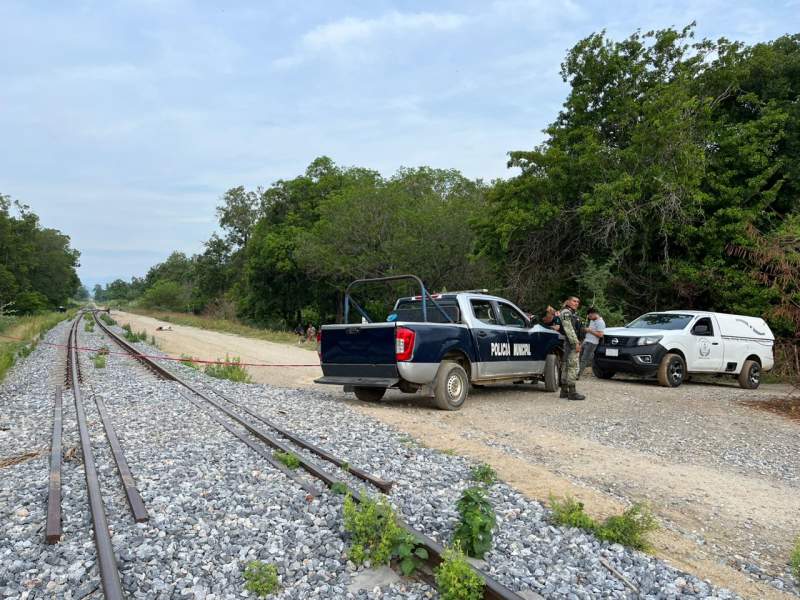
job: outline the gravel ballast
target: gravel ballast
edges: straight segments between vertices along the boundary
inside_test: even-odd
[[[414,579],[355,593],[347,592],[357,568],[347,560],[347,537],[342,527],[341,496],[325,492],[310,502],[304,490],[277,471],[208,416],[208,409],[200,411],[182,395],[178,383],[161,381],[126,356],[96,328],[93,334],[80,327],[80,345],[95,348],[106,344],[111,351],[105,369],[95,369],[88,353],[81,353],[82,389],[105,503],[124,589],[131,598],[238,598],[245,597],[243,571],[248,561],[259,560],[277,565],[282,587],[275,598],[437,598],[431,586]],[[69,599],[101,597],[79,448],[72,392],[64,390],[64,440],[63,495],[64,537],[58,545],[44,545],[44,533],[53,388],[63,377],[63,349],[43,344],[17,364],[0,387],[0,458],[40,450],[40,456],[0,470],[0,598],[52,597]],[[357,412],[330,395],[312,390],[295,390],[217,380],[177,363],[166,363],[170,369],[207,391],[218,391],[345,460],[395,484],[389,499],[403,520],[441,543],[449,542],[457,522],[456,502],[470,481],[471,461],[428,449],[387,426]],[[494,546],[485,558],[485,570],[501,583],[516,591],[535,591],[547,598],[737,598],[734,594],[679,571],[646,554],[603,542],[580,530],[551,526],[546,509],[503,483],[491,486],[489,496],[498,517]],[[133,523],[92,397],[103,398],[150,516],[148,523]],[[377,493],[366,484],[304,450],[295,449],[355,488]],[[66,340],[67,322],[47,333],[45,341],[58,344]],[[600,563],[603,558],[640,590],[638,595]],[[140,344],[140,349],[157,354],[153,348]]]

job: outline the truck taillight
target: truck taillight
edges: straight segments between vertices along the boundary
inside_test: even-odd
[[[321,360],[322,354],[322,331],[321,329],[317,332],[316,337],[316,346],[317,352]]]
[[[396,350],[396,361],[406,361],[410,360],[413,353],[415,338],[415,331],[404,327],[398,327],[395,334]]]

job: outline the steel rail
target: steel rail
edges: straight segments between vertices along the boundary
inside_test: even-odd
[[[186,394],[179,391],[182,397],[193,404],[197,408],[204,411],[210,418],[219,424],[230,433],[244,443],[263,458],[272,466],[281,472],[304,489],[310,497],[319,497],[319,490],[306,481],[297,476],[293,471],[277,460],[260,446],[251,441],[248,437],[237,431],[222,419],[216,415],[204,409],[197,401]]]
[[[234,421],[241,425],[257,438],[271,446],[284,452],[291,452],[290,448],[277,440],[259,428],[249,423],[240,416],[216,402],[186,382],[171,373],[159,365],[152,363],[151,369],[163,374],[165,378],[179,383],[226,415]],[[485,584],[483,596],[484,600],[525,600],[522,596],[504,586],[480,569],[470,563],[469,567],[483,579]],[[398,525],[413,535],[418,543],[428,551],[428,558],[425,562],[431,568],[437,567],[443,560],[444,547],[437,542],[398,519]],[[362,502],[361,495],[344,482],[337,479],[310,461],[301,456],[296,456],[305,470],[325,483],[329,488],[336,484],[344,484],[355,501]],[[138,350],[126,343],[97,321],[101,328],[114,340],[130,352],[139,354]],[[151,364],[151,360],[141,356],[136,356],[138,361]]]
[[[74,323],[68,340],[69,360],[71,366],[72,384],[86,481],[96,549],[98,569],[103,590],[106,600],[121,600],[125,597],[120,580],[119,572],[114,553],[95,463],[91,447],[91,441],[79,383],[76,376],[78,372],[77,345],[77,328],[83,314],[79,314]]]
[[[116,465],[121,482],[131,511],[134,517],[135,522],[140,523],[147,521],[149,516],[130,469],[126,460],[120,443],[103,401],[98,395],[94,393],[94,400],[101,418]]]
[[[46,525],[45,532],[45,539],[47,544],[54,544],[61,540],[62,532],[61,505],[61,490],[62,444],[63,422],[62,388],[59,384],[55,389],[54,396],[54,409],[53,432],[51,445],[48,496]]]
[[[308,442],[286,430],[264,417],[254,412],[247,407],[232,400],[211,386],[207,386],[211,391],[225,400],[237,408],[241,409],[250,416],[262,422],[270,428],[275,430],[281,435],[295,444],[308,450],[326,460],[344,469],[351,474],[363,480],[372,484],[381,490],[386,493],[390,492],[394,482],[384,480],[374,476],[359,468],[351,465],[310,442]]]

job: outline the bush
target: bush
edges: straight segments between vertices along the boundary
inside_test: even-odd
[[[87,332],[94,332],[94,322],[89,320],[85,320],[84,330]]]
[[[585,513],[584,504],[570,497],[566,497],[560,501],[551,495],[550,500],[552,515],[551,520],[558,525],[580,528],[594,533],[598,539],[614,543],[618,543],[639,550],[645,551],[650,550],[650,546],[644,536],[651,531],[658,529],[658,523],[647,505],[640,503],[636,503],[619,515],[609,517],[601,524]]]
[[[111,318],[109,314],[105,313],[101,313],[99,317],[107,326],[111,326],[116,325],[116,321]]]
[[[351,534],[351,544],[348,556],[354,563],[360,564],[369,559],[375,565],[387,564],[391,558],[393,550],[403,531],[397,524],[393,509],[383,497],[378,501],[371,498],[364,493],[360,505],[348,494],[344,497],[344,529]]]
[[[483,463],[471,469],[471,477],[474,481],[488,485],[494,484],[497,480],[497,473],[489,464]]]
[[[275,565],[265,563],[261,561],[251,561],[246,566],[244,574],[245,584],[245,589],[259,597],[263,597],[276,592],[280,587],[277,568]]]
[[[165,280],[158,281],[141,296],[140,304],[145,307],[187,312],[190,304],[190,296],[187,290],[180,284],[173,281]]]
[[[235,382],[250,383],[251,379],[245,368],[240,365],[241,361],[239,357],[228,358],[227,354],[223,364],[208,364],[205,368],[204,372],[209,376],[222,379],[227,379]],[[218,362],[223,362],[219,358]]]
[[[790,564],[792,572],[796,579],[800,580],[800,537],[798,537],[793,550],[790,557]]]
[[[461,520],[455,531],[454,539],[469,556],[480,558],[490,549],[492,542],[492,532],[496,524],[496,518],[495,513],[482,488],[478,487],[472,487],[465,490],[457,504],[457,508],[461,516]]]
[[[193,357],[185,354],[181,354],[180,364],[182,364],[193,369],[198,370],[200,369],[199,365],[195,362]]]
[[[458,544],[453,547],[446,549],[443,554],[443,561],[435,570],[435,580],[442,600],[480,600],[483,596],[485,582],[479,574],[474,571],[466,560]]]
[[[106,359],[105,355],[97,353],[93,358],[94,368],[101,369],[106,367]]]
[[[296,469],[300,466],[301,462],[297,456],[290,452],[284,452],[277,450],[274,453],[275,458],[286,466],[291,469]]]

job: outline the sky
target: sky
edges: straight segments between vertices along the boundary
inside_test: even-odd
[[[241,184],[250,189],[300,175],[316,156],[329,155],[338,165],[374,168],[388,177],[402,166],[456,168],[468,177],[486,180],[516,175],[505,167],[509,150],[531,149],[544,140],[542,130],[554,120],[568,92],[558,72],[567,51],[582,38],[605,29],[610,39],[622,40],[638,29],[680,28],[696,20],[696,36],[757,43],[800,31],[800,0],[631,1],[517,0],[438,2],[372,0],[351,2],[273,0],[220,2],[138,0],[49,2],[2,1],[0,10],[0,192],[29,205],[45,226],[62,230],[81,253],[80,277],[87,286],[141,275],[175,250],[192,255],[217,228],[215,209],[226,190]]]

